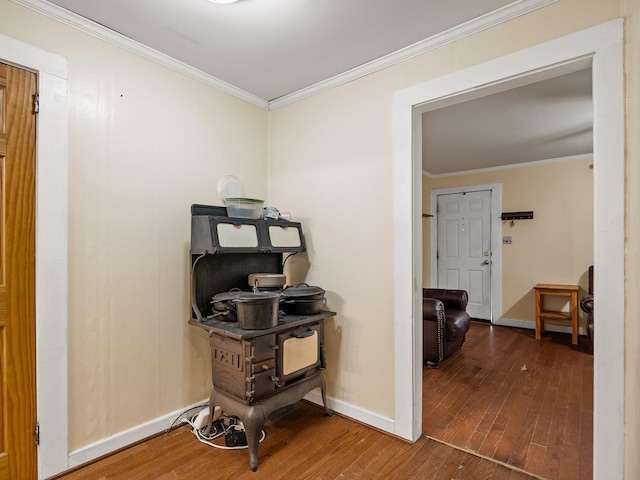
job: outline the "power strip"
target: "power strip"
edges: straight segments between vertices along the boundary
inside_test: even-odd
[[[199,430],[209,425],[213,422],[217,421],[220,417],[222,413],[221,407],[215,405],[214,409],[213,420],[212,420],[210,412],[210,407],[206,406],[199,412],[193,422],[195,428]]]

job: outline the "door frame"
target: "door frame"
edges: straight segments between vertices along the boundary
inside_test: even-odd
[[[625,441],[624,406],[625,248],[625,102],[624,79],[624,20],[620,18],[552,40],[394,92],[392,109],[392,170],[394,237],[394,312],[395,434],[416,441],[421,435],[422,411],[422,333],[421,296],[422,260],[421,208],[422,202],[421,107],[430,102],[448,101],[462,95],[481,96],[525,82],[531,83],[580,62],[590,62],[593,76],[594,132],[594,245],[595,289],[599,292],[594,314],[598,318],[607,318],[608,328],[595,329],[594,386],[594,479],[623,478]]]
[[[491,278],[490,282],[491,294],[491,308],[490,319],[492,324],[503,315],[501,310],[502,302],[502,262],[501,221],[500,216],[502,208],[502,183],[492,183],[437,189],[431,191],[431,205],[433,218],[437,219],[435,210],[438,196],[442,195],[483,191],[490,191],[491,196],[490,205],[490,223],[491,233],[490,237],[491,263]],[[438,272],[437,255],[437,221],[433,221],[431,228],[430,248],[431,264],[430,281],[432,286],[437,285]]]
[[[38,450],[38,478],[43,479],[67,469],[69,464],[68,445],[68,353],[67,336],[68,314],[68,253],[67,249],[68,223],[67,193],[68,189],[68,166],[67,59],[0,34],[0,61],[36,73],[40,110],[36,118],[36,179],[35,202],[36,234],[36,375],[37,417],[40,428],[40,444]]]

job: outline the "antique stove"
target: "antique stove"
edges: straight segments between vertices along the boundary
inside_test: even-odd
[[[224,316],[215,315],[210,302],[214,295],[234,289],[249,289],[247,277],[253,273],[283,273],[283,255],[306,250],[300,223],[277,220],[259,220],[226,217],[226,208],[192,205],[191,249],[192,265],[191,288],[192,317],[189,323],[209,331],[210,339],[213,391],[210,401],[210,410],[219,405],[227,415],[238,416],[244,425],[249,451],[249,463],[252,471],[257,471],[259,437],[264,424],[273,413],[297,402],[313,389],[320,387],[326,415],[334,413],[327,407],[324,381],[320,373],[325,367],[324,340],[324,320],[336,313],[324,310],[311,315],[282,315],[274,327],[255,330],[241,329],[237,322],[224,321]]]

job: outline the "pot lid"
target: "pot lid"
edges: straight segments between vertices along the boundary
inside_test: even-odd
[[[249,275],[250,280],[251,279],[258,278],[269,278],[282,279],[286,279],[286,277],[284,274],[274,273],[253,273]]]
[[[283,286],[286,282],[286,277],[284,274],[274,273],[253,273],[248,275],[248,283],[251,287],[256,285],[260,286]]]
[[[249,303],[253,301],[266,300],[270,300],[279,298],[280,294],[276,292],[266,291],[262,291],[260,292],[243,292],[242,294],[235,297],[235,302]]]
[[[231,290],[231,291],[219,293],[212,297],[211,303],[224,302],[233,300],[240,295],[248,293],[244,291],[238,290]]]
[[[320,287],[316,286],[310,286],[305,283],[292,287],[290,286],[285,288],[282,292],[282,297],[305,297],[311,295],[324,295],[325,290]]]

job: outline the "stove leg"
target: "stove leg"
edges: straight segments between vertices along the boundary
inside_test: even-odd
[[[236,416],[241,420],[244,426],[249,454],[249,462],[250,470],[254,472],[258,470],[258,456],[259,442],[266,419],[277,410],[294,404],[302,399],[307,393],[316,388],[321,388],[323,402],[325,410],[328,416],[333,415],[333,411],[326,405],[325,383],[321,375],[317,375],[305,379],[272,396],[268,397],[253,405],[248,405],[222,392],[216,391],[214,386],[214,391],[210,400],[210,406],[219,405],[225,414]]]
[[[320,385],[322,398],[324,408],[327,415],[329,417],[333,416],[334,412],[334,411],[329,408],[327,404],[326,395],[326,385],[324,379],[322,375],[319,375],[321,383],[321,387]]]
[[[258,454],[259,442],[261,434],[265,421],[262,409],[258,408],[249,408],[246,415],[242,419],[246,435],[249,454],[249,462],[250,470],[253,472],[257,471],[258,467]]]

